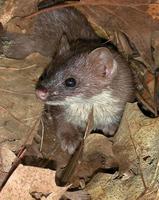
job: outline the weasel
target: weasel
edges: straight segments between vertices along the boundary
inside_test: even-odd
[[[73,50],[67,45],[67,50],[65,49],[63,54],[59,55],[50,63],[41,76],[36,86],[36,94],[45,104],[45,109],[52,115],[50,120],[54,121],[56,133],[61,145],[62,149],[70,154],[73,153],[79,144],[83,136],[86,127],[88,116],[93,106],[94,129],[101,129],[105,135],[113,136],[118,126],[123,113],[126,102],[131,102],[133,98],[134,94],[133,78],[127,62],[121,57],[121,55],[96,42],[91,42],[89,41],[79,45],[75,45]]]

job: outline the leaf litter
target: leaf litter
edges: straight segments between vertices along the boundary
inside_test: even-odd
[[[135,103],[127,105],[118,131],[113,141],[110,141],[98,134],[90,135],[86,138],[82,156],[79,160],[70,181],[75,186],[80,186],[88,191],[94,199],[130,199],[157,199],[158,197],[158,149],[158,129],[159,127],[158,118],[149,118],[143,115]],[[127,56],[133,56],[132,65],[136,67],[141,62],[144,67],[149,70],[144,73],[143,81],[140,82],[144,89],[138,99],[147,105],[151,104],[150,109],[155,113],[153,103],[154,96],[159,86],[155,86],[158,80],[158,75],[156,81],[152,73],[155,69],[156,63],[158,63],[158,35],[157,31],[158,23],[157,10],[158,12],[157,0],[150,4],[149,1],[109,1],[109,3],[105,1],[85,1],[74,3],[85,15],[94,27],[98,33],[107,38],[116,44],[121,52]],[[38,76],[46,65],[42,58],[36,67],[35,64],[36,56],[33,55],[34,62],[30,64],[30,60],[19,61],[1,58],[0,92],[1,94],[0,107],[1,117],[0,124],[1,132],[0,141],[2,148],[9,152],[11,151],[18,152],[22,145],[26,144],[28,133],[32,132],[31,139],[28,143],[30,145],[34,135],[36,134],[38,127],[34,127],[35,123],[40,117],[42,109],[42,105],[34,98],[34,85]],[[43,141],[41,145],[41,150],[44,156],[52,160],[57,160],[59,164],[57,172],[61,173],[61,167],[66,166],[68,162],[71,158],[61,153],[64,159],[59,161],[55,154],[60,153],[58,146],[54,149],[55,145],[48,142],[50,136],[46,131],[43,136]],[[13,174],[17,173],[16,177],[13,176],[14,183],[18,182],[19,169],[23,172],[28,170],[26,177],[19,177],[25,180],[27,177],[34,176],[34,172],[31,176],[31,170],[39,172],[37,180],[40,180],[40,173],[44,172],[53,174],[52,176],[56,176],[54,172],[50,170],[23,166],[20,164]],[[50,193],[42,190],[42,184],[39,183],[39,189],[32,187],[28,194],[27,198],[40,197],[41,199],[52,198]],[[110,167],[119,168],[119,173],[117,176],[106,173],[95,173],[100,169],[106,169]],[[1,16],[4,24],[8,21],[11,25],[12,13],[12,9],[8,12],[8,16],[5,20],[3,13]],[[15,195],[23,195],[26,191],[22,191],[21,186],[21,180],[19,185],[15,187],[16,189],[20,186]],[[7,190],[7,184],[12,180],[11,176],[0,194],[9,195],[9,192],[2,192]],[[45,183],[48,179],[50,185],[54,179],[50,180],[44,176],[43,179]],[[154,49],[153,53],[155,60],[152,59],[151,45]],[[1,164],[3,167],[2,160],[3,157],[1,153]],[[101,149],[98,153],[94,149]],[[9,167],[12,163],[6,164]],[[89,177],[94,177],[91,181]],[[127,13],[129,10],[129,18]],[[135,19],[141,20],[137,22]],[[148,86],[148,90],[144,85]],[[145,95],[145,91],[149,91]],[[17,193],[21,190],[21,194]]]

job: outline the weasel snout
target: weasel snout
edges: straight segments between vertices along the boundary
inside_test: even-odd
[[[37,88],[35,92],[37,97],[41,99],[42,100],[46,100],[49,94],[47,89],[43,87],[41,88]]]

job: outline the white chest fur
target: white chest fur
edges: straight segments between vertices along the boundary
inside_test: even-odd
[[[66,98],[67,103],[68,104],[64,106],[65,108],[65,119],[69,122],[70,122],[76,126],[79,126],[85,129],[88,118],[88,116],[93,106],[94,126],[94,128],[100,128],[102,129],[109,125],[113,124],[119,121],[120,119],[120,115],[123,108],[120,106],[119,99],[112,96],[111,91],[104,91],[104,92],[86,100],[81,97],[70,97]]]

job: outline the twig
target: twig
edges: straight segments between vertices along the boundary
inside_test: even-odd
[[[33,65],[21,68],[5,67],[0,66],[0,70],[5,70],[18,71],[29,69],[37,66],[38,65],[34,64]]]
[[[159,190],[158,188],[157,194],[155,200],[158,200],[159,198]]]
[[[40,121],[40,118],[38,118],[35,122],[33,126],[31,128],[28,134],[28,138],[27,136],[26,139],[23,145],[25,146],[33,144],[32,143],[32,141],[35,135],[33,133],[34,130],[37,125]],[[28,141],[29,141],[29,142],[28,143]]]
[[[24,155],[26,151],[26,147],[24,146],[23,146],[19,153],[17,157],[14,161],[11,168],[10,169],[6,176],[1,185],[0,190],[0,192],[5,185],[10,177],[14,171],[18,166],[20,163],[20,162]]]
[[[159,158],[158,161],[154,175],[150,184],[149,188],[153,188],[157,180],[159,172]]]
[[[24,123],[18,118],[13,114],[6,108],[0,105],[0,109],[2,109],[6,112],[13,118],[18,122],[23,125],[27,127],[30,127]]]
[[[36,119],[40,117],[40,115],[35,115],[37,116],[29,117],[21,120],[23,121],[27,121],[32,119]]]
[[[144,188],[145,188],[145,192],[147,189],[147,187],[144,177],[141,165],[141,161],[140,157],[137,152],[137,148],[134,142],[134,140],[131,134],[131,132],[129,132],[132,143],[135,151],[136,157],[137,155],[137,159],[139,162],[139,167],[140,173]],[[130,131],[130,128],[129,129]]]
[[[159,84],[159,71],[156,71],[155,74],[154,89],[154,99],[155,109],[154,107],[155,111],[155,115],[157,118],[158,114],[158,98]]]
[[[150,106],[148,102],[146,102],[144,98],[137,92],[136,91],[136,96],[141,102],[141,104],[142,102],[144,106],[145,105],[155,116],[155,112],[154,108],[152,108],[151,104]]]
[[[143,184],[143,185],[145,189],[144,191],[146,191],[147,187],[144,177],[142,170],[141,164],[141,160],[140,157],[137,152],[137,147],[136,146],[133,138],[130,130],[131,130],[129,126],[129,123],[128,125],[130,138],[132,142],[134,149],[137,159],[139,162],[139,168],[141,177]]]
[[[37,122],[39,122],[39,120],[36,120],[35,124],[33,126],[29,132],[28,136],[21,148],[17,155],[17,157],[13,163],[11,168],[7,174],[1,185],[0,190],[0,192],[5,185],[8,180],[14,171],[18,166],[20,164],[21,160],[23,157],[26,151],[28,146],[31,145],[32,141],[32,140],[34,136],[32,133],[35,128],[37,124]],[[29,139],[29,143],[28,141]]]
[[[28,92],[28,93],[21,91],[15,91],[6,89],[0,88],[0,91],[3,92],[14,94],[23,96],[24,95],[29,95],[34,96],[36,95],[32,92],[33,93],[29,92],[31,93]]]
[[[87,124],[84,136],[84,141],[86,139],[91,132],[93,128],[94,124],[93,111],[93,106],[90,112],[88,117]]]
[[[41,135],[40,149],[40,153],[42,150],[43,143],[44,137],[44,127],[45,129],[44,124],[42,118],[40,120],[42,128]]]

